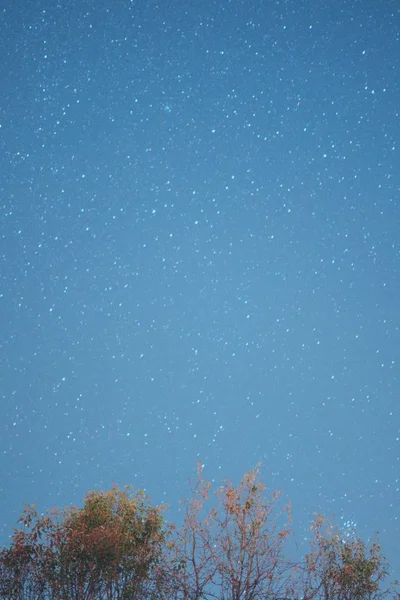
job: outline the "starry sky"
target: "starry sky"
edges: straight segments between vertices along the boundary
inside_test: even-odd
[[[0,542],[5,545],[24,502],[36,503],[40,509],[80,503],[87,490],[129,484],[146,489],[154,501],[170,503],[172,517],[199,460],[204,463],[206,479],[234,481],[261,460],[263,479],[271,490],[281,489],[293,503],[295,529],[301,540],[315,510],[336,515],[339,524],[352,523],[366,540],[378,529],[386,555],[399,576],[400,564],[396,543],[400,535],[399,227],[400,223],[400,7],[397,0],[143,0],[35,0],[16,0],[1,9],[0,118],[0,368],[1,390],[0,457]]]

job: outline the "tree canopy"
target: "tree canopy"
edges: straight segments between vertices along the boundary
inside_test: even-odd
[[[289,549],[294,545],[290,505],[284,505],[278,492],[268,493],[261,481],[258,467],[246,473],[237,486],[228,480],[213,491],[199,464],[191,498],[184,501],[184,520],[179,528],[165,520],[165,506],[153,506],[145,493],[128,487],[122,490],[115,486],[109,491],[91,491],[85,497],[83,506],[52,510],[40,516],[34,506],[25,506],[9,545],[0,551],[0,598],[11,600],[344,600],[367,600],[400,599],[395,587],[387,584],[389,569],[377,539],[367,544],[355,536],[345,539],[331,522],[319,515],[311,525],[311,539],[309,552],[295,561]]]

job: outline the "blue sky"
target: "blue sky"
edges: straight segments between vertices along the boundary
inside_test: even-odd
[[[399,9],[397,1],[303,2],[222,1],[128,2],[17,2],[2,10],[0,140],[1,155],[0,282],[0,360],[2,416],[0,427],[0,540],[5,544],[24,502],[37,503],[40,510],[81,502],[85,491],[121,484],[145,488],[156,502],[169,502],[173,519],[198,459],[205,464],[205,476],[218,482],[226,478],[237,479],[261,460],[264,482],[272,489],[280,488],[293,502],[296,534],[303,539],[313,512],[335,513],[338,523],[353,522],[365,540],[379,529],[383,547],[397,575],[400,565],[396,542],[399,538],[399,222]]]

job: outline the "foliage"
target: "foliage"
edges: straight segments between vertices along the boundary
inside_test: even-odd
[[[338,529],[330,522],[319,514],[311,526],[313,537],[311,544],[311,551],[305,558],[303,569],[305,577],[303,581],[302,597],[306,600],[378,600],[387,596],[396,597],[394,589],[385,589],[382,584],[389,573],[387,564],[381,548],[376,539],[367,545],[363,540],[354,536],[343,538]]]
[[[382,600],[386,597],[400,600],[400,595],[393,589],[386,589],[384,585],[388,567],[377,540],[367,544],[355,536],[343,539],[336,527],[319,515],[313,523],[310,553],[295,563],[288,559],[288,544],[292,538],[290,505],[283,506],[279,492],[268,495],[260,480],[258,467],[245,474],[237,486],[228,480],[213,492],[210,483],[203,478],[203,467],[199,464],[190,499],[184,501],[184,519],[181,527],[168,526],[163,517],[164,506],[152,507],[147,496],[128,487],[122,491],[115,487],[106,492],[92,491],[87,494],[82,508],[53,509],[41,517],[33,506],[25,506],[19,521],[21,526],[15,530],[10,546],[0,551],[0,599],[15,600]]]
[[[2,550],[0,578],[0,597],[12,600],[27,600],[45,598],[57,600],[94,600],[98,598],[113,599],[135,599],[146,598],[153,583],[151,574],[161,557],[168,528],[164,527],[161,507],[152,508],[147,497],[141,492],[135,493],[114,488],[107,492],[91,492],[86,495],[83,509],[73,507],[60,511],[56,510],[39,517],[34,507],[27,506],[19,519],[25,529],[15,531],[10,548]]]
[[[192,600],[217,598],[221,600],[253,600],[281,595],[287,591],[292,568],[283,555],[283,548],[286,538],[291,534],[289,506],[284,508],[286,516],[284,527],[279,528],[274,513],[280,494],[273,494],[269,500],[264,498],[264,485],[258,480],[259,468],[246,473],[237,487],[228,481],[215,492],[217,503],[213,502],[210,492],[211,484],[203,479],[202,466],[198,464],[198,477],[193,489],[193,497],[185,503],[185,518],[182,528],[178,530],[170,548],[170,557],[164,568],[170,571],[165,579],[170,584],[160,597],[170,600]]]

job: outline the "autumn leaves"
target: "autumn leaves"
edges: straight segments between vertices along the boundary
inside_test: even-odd
[[[226,481],[215,492],[203,476],[202,466],[198,464],[197,477],[193,483],[191,499],[183,501],[185,518],[179,528],[165,520],[165,506],[152,506],[147,496],[130,488],[91,492],[86,495],[83,508],[56,509],[41,517],[33,507],[26,506],[9,547],[0,552],[0,599],[15,600],[272,600],[279,598],[290,600],[376,600],[383,597],[400,598],[393,589],[385,589],[384,582],[388,572],[380,546],[375,541],[368,545],[356,538],[343,541],[336,529],[319,516],[312,525],[312,539],[308,555],[301,559],[293,558],[293,541],[290,505],[282,505],[280,493],[267,494],[257,468],[245,474],[238,486]]]

